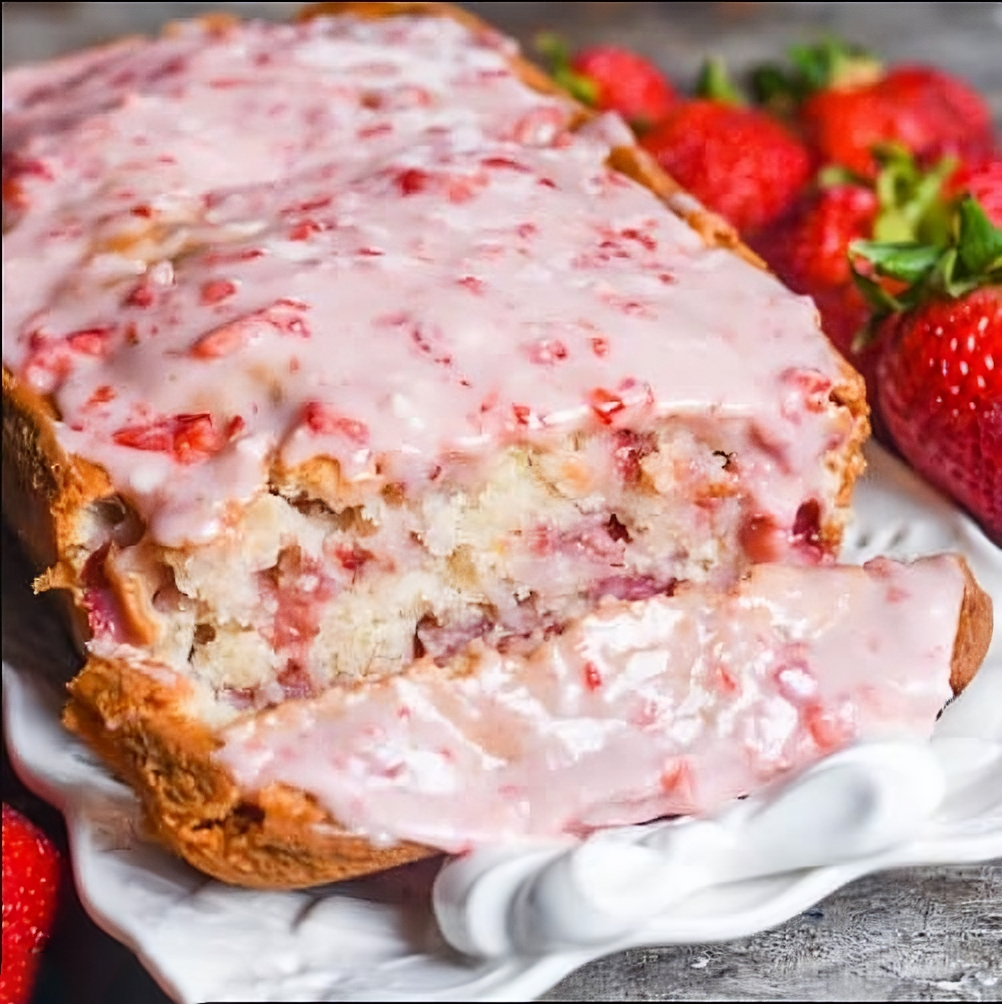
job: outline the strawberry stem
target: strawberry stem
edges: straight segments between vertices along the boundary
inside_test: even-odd
[[[833,36],[829,36],[815,46],[792,46],[788,53],[799,79],[800,88],[805,95],[829,88],[848,89],[871,83],[882,75],[882,64],[864,49]]]
[[[598,98],[598,87],[595,81],[586,75],[576,72],[571,65],[570,49],[566,41],[555,32],[544,31],[537,34],[534,41],[535,50],[542,56],[555,83],[577,100],[589,106],[594,106]]]
[[[757,102],[781,114],[788,114],[813,93],[831,88],[850,89],[876,81],[883,73],[881,63],[862,48],[845,42],[835,37],[829,37],[812,46],[793,46],[787,52],[790,68],[774,63],[763,64],[752,71],[750,79],[752,90]]]
[[[903,242],[916,241],[927,244],[945,245],[948,241],[950,207],[941,198],[943,184],[958,165],[954,157],[944,157],[930,171],[922,171],[906,149],[896,144],[883,144],[874,149],[874,153],[881,166],[875,185],[880,210],[874,225],[873,236],[877,242]]]
[[[872,182],[840,164],[829,164],[818,171],[817,183],[820,188],[828,188],[843,185],[856,185],[862,187],[869,187]]]
[[[884,242],[858,240],[850,244],[850,252],[870,262],[877,274],[903,281],[910,286],[927,277],[942,256],[942,249],[937,247],[921,245],[914,242]]]
[[[778,114],[786,114],[792,111],[798,100],[794,83],[789,74],[777,64],[764,64],[752,69],[749,79],[749,83],[755,102],[769,108]]]
[[[696,86],[696,93],[698,97],[735,105],[742,106],[746,103],[743,96],[731,80],[727,71],[724,61],[718,57],[711,57],[704,62]]]

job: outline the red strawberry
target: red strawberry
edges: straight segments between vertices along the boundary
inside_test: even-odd
[[[548,61],[555,81],[580,101],[603,111],[616,111],[638,132],[646,131],[665,118],[678,99],[674,89],[660,69],[644,57],[623,48],[607,45],[584,49],[571,58],[565,43],[555,35],[544,33],[537,39],[537,47]]]
[[[872,308],[856,285],[849,258],[849,247],[856,240],[945,240],[945,205],[941,197],[942,181],[952,165],[947,160],[928,173],[920,171],[911,157],[902,151],[885,150],[879,155],[883,166],[878,178],[870,184],[845,178],[845,172],[823,172],[822,187],[798,205],[797,210],[751,243],[776,273],[793,291],[814,297],[826,333],[839,350],[866,378],[869,395],[874,400],[879,343],[871,341],[862,346],[857,338],[869,320]]]
[[[922,475],[955,498],[980,520],[989,536],[1002,546],[1002,286],[977,289],[955,301],[936,300],[901,321],[896,330],[893,351],[886,352],[879,369],[881,413],[899,450]]]
[[[876,192],[862,185],[843,183],[822,188],[798,206],[793,214],[763,234],[752,245],[779,277],[795,292],[813,297],[821,315],[824,330],[843,354],[849,357],[853,340],[868,318],[870,308],[853,282],[848,255],[849,245],[855,240],[871,238],[879,207]]]
[[[59,854],[51,842],[39,829],[5,803],[2,807],[2,857],[3,879],[2,936],[2,966],[0,970],[0,1000],[5,1004],[28,1004],[41,951],[54,921],[61,866]]]
[[[991,142],[991,117],[987,104],[969,85],[937,69],[925,66],[901,66],[885,72],[877,61],[860,50],[832,40],[815,47],[796,47],[790,50],[792,72],[769,64],[753,72],[753,82],[758,98],[776,109],[795,115],[807,139],[823,163],[837,164],[870,178],[879,170],[873,148],[895,142],[926,163],[948,154],[970,156],[987,150]]]
[[[853,248],[870,262],[878,274],[913,282],[906,292],[896,297],[878,293],[890,314],[884,322],[888,339],[878,367],[878,407],[899,451],[924,477],[952,496],[979,520],[990,538],[1002,545],[1002,230],[991,223],[974,198],[967,197],[958,205],[955,236],[945,248],[911,244],[860,244]]]
[[[991,114],[982,98],[966,84],[933,67],[897,67],[875,83],[850,89],[828,88],[810,97],[800,109],[800,120],[806,136],[824,162],[840,164],[865,176],[872,176],[878,169],[872,150],[881,143],[897,142],[924,161],[947,153],[969,155],[986,147],[990,142]]]
[[[709,96],[679,104],[663,123],[643,138],[642,145],[654,155],[663,169],[712,210],[725,218],[744,234],[755,232],[779,218],[790,208],[809,180],[812,163],[807,148],[777,121],[765,113],[736,103],[737,93],[724,81],[720,67],[710,62],[704,72],[701,92]]]
[[[947,183],[950,194],[958,194],[969,193],[976,198],[991,221],[997,226],[1002,226],[1002,153],[994,153],[987,156],[968,161],[961,165]]]
[[[599,109],[619,112],[636,130],[646,130],[663,120],[677,101],[676,93],[659,68],[643,57],[624,49],[612,46],[599,46],[582,50],[571,60],[571,68],[582,77],[594,83],[595,95],[592,104]]]

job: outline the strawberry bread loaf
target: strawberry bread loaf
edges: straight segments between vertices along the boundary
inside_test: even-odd
[[[46,570],[38,585],[70,591],[87,638],[88,664],[73,686],[66,720],[138,788],[154,833],[213,875],[255,885],[302,885],[361,872],[476,839],[470,828],[443,837],[360,810],[334,778],[290,766],[289,746],[345,752],[391,717],[442,702],[419,681],[505,678],[514,690],[568,662],[567,640],[652,616],[651,652],[674,648],[673,603],[701,638],[697,615],[781,579],[771,618],[798,589],[835,597],[891,572],[832,569],[868,429],[862,384],[821,335],[812,303],[785,290],[724,227],[651,165],[616,118],[589,116],[518,58],[513,44],[466,16],[434,4],[323,4],[318,16],[290,26],[208,19],[4,75],[4,510]],[[871,700],[887,722],[926,732],[939,705],[977,667],[991,623],[984,598],[959,562],[945,561],[872,594],[921,620],[932,595],[943,609],[923,650],[930,695],[920,713],[895,701],[896,676],[868,689],[858,679],[830,703],[790,697],[771,760],[753,740],[734,742],[742,767],[701,783],[724,798],[859,736],[881,715],[844,710],[844,701]],[[596,819],[634,821],[690,803],[653,798],[639,772],[630,797],[619,779],[583,817],[568,810],[553,832],[578,831]],[[771,717],[760,687],[725,665],[717,681],[750,735]],[[409,740],[418,760],[447,750],[427,731]],[[667,697],[638,730],[660,728],[679,709]],[[765,648],[796,645],[796,629],[773,627]],[[488,683],[466,716],[491,723]],[[578,738],[601,754],[602,715],[588,713],[593,738]],[[329,769],[378,783],[346,759]],[[659,670],[688,680],[693,660]],[[436,728],[464,731],[440,708]],[[806,677],[818,661],[801,638]],[[429,766],[411,797],[439,775]]]

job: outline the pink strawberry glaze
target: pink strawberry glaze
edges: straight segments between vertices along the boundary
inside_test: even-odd
[[[809,302],[726,251],[712,249],[647,190],[604,166],[611,143],[623,143],[621,126],[609,120],[572,136],[566,102],[531,91],[507,67],[513,45],[493,35],[479,37],[449,20],[404,17],[373,23],[340,16],[291,26],[248,23],[224,31],[191,24],[158,41],[132,40],[4,75],[4,150],[11,227],[4,240],[3,359],[21,378],[56,398],[63,446],[104,466],[164,544],[208,540],[221,529],[234,503],[262,491],[275,458],[292,465],[321,454],[336,457],[348,478],[395,480],[417,490],[444,465],[455,479],[506,444],[604,427],[641,429],[665,415],[734,426],[756,547],[763,558],[783,556],[803,502],[830,499],[834,484],[821,459],[849,434],[822,406],[840,371]]]
[[[697,588],[633,603],[609,601],[525,658],[501,655],[475,644],[445,672],[425,659],[401,675],[355,689],[337,688],[314,700],[292,702],[228,727],[218,757],[250,792],[276,781],[309,791],[348,829],[378,840],[413,840],[456,853],[490,842],[579,834],[603,825],[636,823],[668,814],[706,812],[855,740],[897,737],[926,738],[949,695],[951,658],[965,581],[957,559],[945,555],[905,565],[879,559],[862,568],[760,565],[728,595]]]

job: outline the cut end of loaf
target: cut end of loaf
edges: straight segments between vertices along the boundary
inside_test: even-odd
[[[191,679],[202,714],[217,722],[291,698],[313,697],[331,685],[397,673],[422,656],[445,662],[475,638],[503,652],[528,651],[608,598],[634,600],[672,593],[679,581],[729,586],[754,562],[785,560],[809,564],[831,561],[839,539],[840,511],[831,501],[838,478],[831,473],[829,495],[807,498],[783,513],[759,511],[742,475],[769,458],[749,424],[674,420],[643,430],[607,430],[567,437],[551,448],[512,446],[488,460],[446,463],[431,489],[415,494],[395,482],[361,485],[343,482],[335,465],[316,460],[280,474],[271,488],[234,513],[232,525],[206,545],[170,549],[149,539],[136,512],[117,495],[97,499],[80,512],[76,591],[94,630],[91,650],[108,653],[129,645]]]

